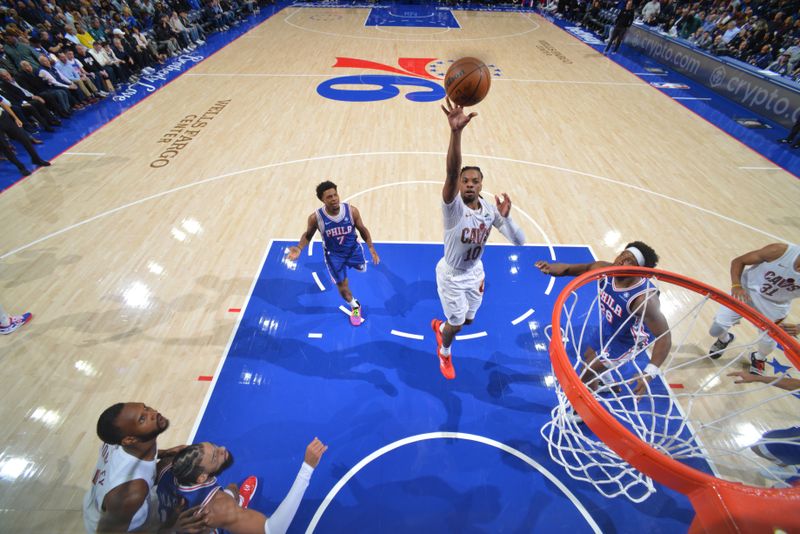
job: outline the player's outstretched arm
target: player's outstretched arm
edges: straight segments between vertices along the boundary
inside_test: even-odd
[[[749,300],[746,290],[742,287],[741,278],[745,267],[748,266],[776,260],[786,252],[788,245],[784,243],[775,243],[766,246],[759,250],[751,251],[733,259],[730,268],[732,290],[731,291],[732,296],[738,300],[747,303]]]
[[[782,377],[758,375],[753,374],[746,371],[738,371],[727,374],[730,377],[735,377],[739,378],[733,383],[737,384],[752,383],[758,382],[772,385],[779,388],[790,391],[795,391],[800,389],[800,379],[797,379],[789,377]]]
[[[462,159],[461,152],[461,133],[463,129],[473,117],[477,116],[477,112],[472,112],[468,115],[465,114],[462,106],[454,105],[447,97],[445,103],[441,108],[447,117],[451,132],[446,162],[447,170],[446,179],[442,191],[442,197],[444,202],[448,204],[454,200],[458,192],[458,181],[461,168]]]
[[[612,265],[612,263],[603,261],[599,261],[591,263],[577,264],[554,263],[550,263],[544,260],[539,260],[534,264],[541,272],[555,277],[566,276],[577,276],[592,270]]]
[[[381,261],[374,247],[370,233],[364,224],[358,209],[351,205],[350,207],[353,215],[354,224],[359,232],[362,238],[369,248],[372,258],[373,264],[377,265]]]
[[[647,392],[647,383],[660,373],[660,368],[666,359],[671,349],[671,334],[668,323],[660,308],[660,302],[658,296],[652,292],[638,297],[632,304],[632,308],[643,315],[643,322],[657,340],[653,345],[650,363],[646,366],[644,374],[638,381],[634,392],[638,397]],[[647,300],[646,304],[643,299]]]
[[[302,235],[298,245],[289,248],[288,259],[294,261],[299,257],[301,251],[306,247],[313,237],[317,230],[316,214],[312,213],[307,220],[307,229]]]
[[[222,528],[234,534],[285,534],[301,502],[314,468],[318,465],[320,458],[327,448],[317,437],[307,447],[303,464],[288,494],[270,518],[261,513],[254,510],[241,508],[233,497],[222,491],[218,491],[208,506],[209,512],[206,523],[213,528]]]
[[[512,243],[519,246],[525,244],[525,236],[521,228],[510,218],[511,206],[511,199],[505,192],[500,195],[495,197],[497,213],[501,216],[493,221],[493,225]]]

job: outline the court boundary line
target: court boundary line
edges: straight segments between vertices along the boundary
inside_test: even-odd
[[[251,172],[302,163],[354,157],[395,156],[445,156],[445,152],[421,151],[379,151],[370,152],[338,154],[308,157],[263,165],[231,172],[189,183],[142,198],[105,211],[34,240],[0,255],[0,261],[40,243],[84,225],[134,206],[200,185]],[[613,184],[644,193],[688,207],[737,225],[781,242],[788,243],[786,239],[733,218],[683,200],[636,185],[582,171],[575,170],[553,165],[497,156],[473,154],[462,154],[466,157],[514,163],[564,172]]]
[[[472,38],[435,39],[417,38],[413,38],[410,36],[403,36],[398,38],[378,37],[370,35],[353,35],[328,32],[300,26],[289,20],[302,10],[309,9],[319,9],[318,7],[312,6],[299,6],[296,4],[292,4],[284,8],[285,11],[294,6],[294,11],[283,19],[283,22],[299,30],[326,35],[338,38],[344,38],[374,40],[396,42],[401,40],[412,42],[466,42],[513,38],[524,35],[541,28],[541,24],[531,15],[541,18],[544,18],[533,12],[512,12],[517,13],[523,18],[531,22],[533,27],[524,31],[512,34]],[[324,6],[321,8],[342,9],[365,9],[369,11],[372,7],[348,6],[332,6]],[[486,11],[486,13],[494,13],[496,12],[509,13],[505,11]],[[360,27],[364,28],[367,26],[363,25]],[[469,11],[463,9],[459,11]]]
[[[312,534],[330,504],[342,488],[362,469],[378,458],[405,445],[436,439],[457,439],[479,443],[493,447],[509,454],[521,460],[537,471],[562,492],[584,518],[592,530],[597,533],[603,533],[599,526],[580,500],[566,487],[562,481],[537,461],[518,450],[506,444],[487,437],[469,433],[439,431],[410,436],[393,442],[367,455],[348,471],[331,489],[320,504],[305,530],[305,534]]]
[[[253,278],[250,289],[245,299],[244,303],[240,308],[242,311],[238,315],[226,347],[214,373],[212,380],[186,443],[193,443],[201,422],[214,391],[222,369],[230,353],[236,334],[239,330],[242,321],[252,296],[260,275],[264,268],[267,258],[275,239],[270,239],[262,258],[260,265]]]

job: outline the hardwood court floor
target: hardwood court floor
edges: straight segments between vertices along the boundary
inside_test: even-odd
[[[338,184],[343,198],[352,196],[376,240],[439,241],[442,233],[438,202],[449,132],[438,103],[414,103],[400,96],[380,102],[341,102],[322,98],[315,89],[324,79],[366,71],[332,68],[337,56],[359,58],[395,66],[399,58],[453,59],[473,54],[503,70],[463,137],[464,162],[483,167],[487,193],[507,192],[514,202],[516,217],[531,242],[586,243],[602,258],[612,258],[628,240],[643,239],[662,255],[661,266],[726,288],[730,258],[776,240],[800,241],[800,183],[786,172],[743,170],[772,164],[538,16],[514,13],[455,12],[463,29],[364,28],[367,9],[286,9],[79,144],[73,151],[103,156],[64,156],[0,196],[2,304],[11,312],[33,311],[35,320],[18,333],[0,340],[4,371],[0,384],[0,442],[4,443],[0,460],[0,530],[10,532],[81,532],[81,503],[96,457],[95,421],[101,410],[117,401],[142,400],[162,411],[173,423],[161,442],[167,445],[186,441],[209,386],[196,377],[213,374],[237,318],[227,309],[241,307],[269,239],[299,237],[306,217],[317,205],[313,186],[329,177]],[[185,120],[206,122],[163,168],[150,166],[175,139],[164,136]],[[215,109],[212,120],[200,118]]]

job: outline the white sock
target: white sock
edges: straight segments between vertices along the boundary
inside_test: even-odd
[[[443,322],[440,324],[439,331],[440,333],[444,333],[445,324],[447,323]]]
[[[720,335],[718,339],[724,343],[725,343],[729,342],[731,338],[731,334],[730,333],[726,331],[721,336]]]
[[[354,296],[349,302],[349,305],[353,308],[355,308],[359,306],[359,305]]]
[[[754,351],[756,352],[752,353],[753,357],[757,360],[762,361],[766,361],[767,358],[758,351]]]
[[[451,352],[451,348],[442,346],[440,350],[441,355],[444,356],[450,356]]]

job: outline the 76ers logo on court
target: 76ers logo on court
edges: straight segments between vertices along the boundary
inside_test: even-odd
[[[399,68],[367,60],[344,57],[338,57],[334,68],[346,68],[367,69],[392,73],[393,74],[363,74],[337,77],[321,83],[317,88],[317,93],[328,99],[349,102],[372,102],[390,99],[400,95],[400,87],[407,86],[418,89],[406,93],[405,98],[414,102],[433,102],[444,98],[446,92],[437,80],[441,79],[431,74],[426,68],[436,58],[400,58],[398,62]]]

